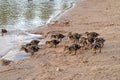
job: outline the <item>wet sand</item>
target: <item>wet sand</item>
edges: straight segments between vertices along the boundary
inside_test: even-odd
[[[64,45],[69,43],[64,40],[56,47],[58,48],[50,48],[44,47],[38,51],[34,57],[27,59],[14,62],[7,66],[4,66],[0,68],[0,80],[120,80],[120,75],[119,77],[120,71],[120,45],[119,47],[120,41],[120,18],[119,20],[120,14],[120,4],[119,0],[84,0],[86,1],[82,1],[78,2],[76,6],[63,14],[59,18],[55,23],[49,24],[41,28],[38,28],[34,31],[32,31],[33,33],[42,34],[46,37],[46,40],[48,40],[50,35],[55,32],[60,32],[66,35],[70,31],[74,32],[83,33],[87,31],[92,32],[92,31],[97,32],[103,37],[107,40],[106,41],[101,53],[97,53],[96,55],[93,55],[93,52],[90,50],[81,50],[75,55],[73,55],[65,54],[63,50]],[[87,63],[83,63],[83,61],[87,61]]]

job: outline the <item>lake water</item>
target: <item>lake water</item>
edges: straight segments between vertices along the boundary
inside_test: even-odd
[[[3,58],[9,59],[11,60],[15,60],[27,57],[27,55],[23,52],[19,50],[20,45],[24,44],[31,41],[31,40],[36,39],[42,37],[42,35],[39,35],[31,34],[25,31],[26,30],[33,29],[37,27],[45,24],[50,22],[52,19],[56,17],[63,12],[71,7],[71,3],[73,3],[78,0],[50,0],[37,0],[29,1],[29,2],[26,0],[0,0],[0,29],[5,28],[9,31],[8,32],[5,36],[0,36],[0,57]],[[43,40],[42,39],[40,44],[42,44],[46,41]]]
[[[71,3],[76,1],[74,0],[55,0],[51,1],[47,0],[34,0],[29,2],[26,0],[0,0],[0,29],[1,27],[4,28],[2,27],[13,28],[23,30],[25,30],[37,27],[41,25],[43,25],[47,22],[52,18],[54,17],[61,12],[61,11],[66,9],[69,8],[70,4]]]

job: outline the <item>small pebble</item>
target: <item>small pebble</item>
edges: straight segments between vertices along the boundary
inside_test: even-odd
[[[56,70],[57,72],[61,71],[61,70],[58,66]]]

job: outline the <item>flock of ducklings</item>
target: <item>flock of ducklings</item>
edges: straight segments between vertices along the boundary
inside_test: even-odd
[[[101,49],[102,49],[104,45],[105,39],[101,37],[99,37],[100,35],[96,32],[86,32],[82,34],[69,32],[66,37],[65,35],[64,35],[60,33],[52,34],[51,36],[51,40],[50,41],[46,41],[46,43],[44,44],[49,45],[50,49],[51,47],[55,47],[56,48],[58,44],[60,44],[61,43],[63,38],[67,37],[69,41],[72,41],[72,45],[66,46],[64,46],[64,51],[66,51],[71,54],[73,51],[75,55],[76,54],[77,50],[82,49],[87,50],[85,49],[90,49],[94,51],[95,54],[98,50],[100,54],[101,53]]]
[[[65,36],[64,34],[58,33],[50,35],[50,38],[51,40],[45,42],[45,45],[50,48],[56,47],[55,48],[59,45],[60,45],[61,42],[65,40],[62,39],[66,37],[68,39],[66,40],[72,42],[72,44],[70,45],[64,46],[64,52],[68,53],[70,54],[74,52],[75,55],[79,49],[84,50],[89,49],[93,51],[95,55],[97,52],[101,53],[101,49],[102,49],[104,45],[105,39],[101,37],[98,37],[101,35],[96,32],[86,32],[82,34],[78,33],[74,33],[70,32]],[[39,44],[40,41],[38,40],[32,40],[32,41],[26,44],[21,46],[20,50],[22,50],[26,52],[26,53],[30,53],[31,55],[32,56],[33,56],[35,52],[39,51],[40,48],[38,44]],[[8,32],[6,29],[1,29],[1,34],[2,36]],[[9,64],[7,62],[3,60],[4,63],[7,64]]]
[[[26,52],[27,53],[31,53],[31,56],[33,56],[35,52],[39,51],[39,49],[40,49],[38,44],[39,44],[40,41],[38,40],[32,40],[32,41],[26,44],[21,46],[20,50],[22,50]]]
[[[45,44],[45,45],[50,47],[50,48],[54,47],[56,48],[58,44],[60,44],[63,40],[63,38],[68,37],[66,38],[70,41],[72,41],[72,45],[66,46],[64,46],[64,51],[66,51],[70,53],[75,52],[74,54],[76,54],[77,50],[82,49],[87,50],[85,49],[90,49],[94,51],[95,54],[98,50],[100,54],[101,53],[101,49],[102,49],[104,45],[105,39],[101,37],[98,37],[101,35],[96,32],[86,32],[82,34],[83,33],[79,34],[81,33],[75,33],[69,32],[66,36],[63,34],[59,33],[55,33],[50,36],[51,40],[50,41],[46,41]],[[21,50],[23,50],[27,53],[31,53],[31,55],[35,55],[33,54],[38,51],[40,49],[38,45],[40,41],[38,40],[32,40],[31,42],[21,46]],[[6,29],[1,29],[1,34],[2,36],[8,32]]]

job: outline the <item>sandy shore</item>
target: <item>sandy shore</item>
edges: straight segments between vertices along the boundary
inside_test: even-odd
[[[118,0],[84,0],[86,1],[82,1],[78,2],[76,6],[68,11],[61,15],[59,19],[54,23],[46,25],[44,28],[39,28],[32,32],[42,34],[48,39],[49,39],[50,34],[56,32],[60,32],[66,35],[70,31],[74,32],[83,33],[87,31],[93,31],[98,32],[101,36],[105,38],[106,40],[104,47],[102,50],[102,53],[99,53],[95,55],[92,54],[94,53],[90,50],[80,50],[76,55],[72,55],[66,54],[63,52],[63,48],[65,44],[69,44],[63,40],[62,43],[59,44],[57,48],[44,48],[40,49],[38,53],[33,57],[29,59],[22,60],[14,62],[7,66],[1,67],[0,70],[0,80],[120,80],[120,45],[119,47],[120,41],[120,1]],[[88,61],[87,63],[83,63],[83,61]]]

